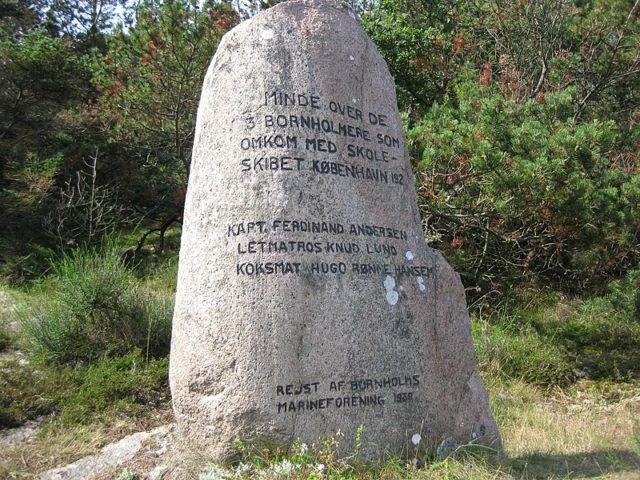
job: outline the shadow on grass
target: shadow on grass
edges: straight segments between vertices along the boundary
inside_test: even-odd
[[[608,474],[627,473],[631,475],[619,478],[640,478],[640,453],[635,453],[630,450],[613,449],[601,451],[558,455],[539,453],[534,453],[512,459],[515,474],[520,476],[516,478],[541,480],[562,479],[583,479],[596,478]]]

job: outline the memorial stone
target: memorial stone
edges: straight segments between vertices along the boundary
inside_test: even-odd
[[[394,83],[385,63],[349,8],[336,1],[286,1],[244,22],[225,35],[209,68],[202,92],[185,210],[171,353],[170,380],[177,423],[187,442],[221,460],[234,454],[233,441],[289,443],[297,439],[307,443],[342,432],[342,451],[353,451],[357,428],[363,425],[362,454],[371,459],[388,453],[413,454],[416,448],[437,446],[443,439],[499,445],[499,435],[478,373],[461,279],[438,253],[427,246],[423,236],[408,153],[397,106]]]

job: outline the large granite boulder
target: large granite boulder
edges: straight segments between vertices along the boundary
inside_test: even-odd
[[[356,430],[363,424],[363,454],[371,458],[437,444],[446,438],[499,445],[499,435],[478,373],[461,279],[438,253],[425,245],[408,154],[397,107],[394,83],[387,66],[351,12],[339,2],[290,1],[278,5],[237,26],[224,37],[206,76],[200,106],[184,219],[169,378],[179,428],[189,442],[222,460],[233,454],[233,441],[290,443],[296,438],[308,443],[342,431],[344,451],[353,449]]]

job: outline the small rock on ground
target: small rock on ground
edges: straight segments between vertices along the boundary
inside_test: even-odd
[[[175,424],[169,424],[157,428],[149,432],[140,432],[130,435],[115,443],[105,446],[99,454],[86,457],[66,466],[46,471],[39,475],[40,480],[83,480],[124,464],[136,456],[146,442],[153,439],[162,440],[174,430]],[[161,479],[162,475],[154,478]]]
[[[13,447],[21,443],[28,441],[36,435],[40,428],[42,421],[38,419],[38,420],[27,421],[25,424],[19,427],[5,430],[0,430],[0,452],[8,448]]]
[[[164,477],[168,469],[168,466],[164,465],[158,465],[150,472],[149,473],[147,477],[147,480],[162,480]]]

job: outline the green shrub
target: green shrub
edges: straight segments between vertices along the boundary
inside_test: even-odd
[[[0,352],[4,350],[11,345],[11,338],[6,328],[3,324],[0,324]]]
[[[566,350],[561,346],[542,336],[529,325],[525,324],[517,324],[515,318],[502,314],[497,324],[494,325],[477,320],[473,320],[472,331],[480,368],[486,372],[507,378],[520,379],[528,383],[541,386],[564,386],[570,383],[574,376],[575,366],[568,359]]]
[[[519,378],[536,385],[563,385],[576,376],[593,379],[618,381],[636,378],[640,373],[640,318],[637,314],[640,270],[631,270],[624,279],[610,283],[607,295],[566,301],[547,299],[548,303],[525,309],[510,309],[506,307],[492,314],[486,321],[473,320],[473,333],[481,368],[486,372],[502,376]]]
[[[168,354],[173,304],[172,297],[159,295],[143,289],[140,282],[126,266],[119,249],[112,242],[99,249],[79,248],[64,256],[54,267],[53,287],[57,290],[50,301],[33,307],[24,313],[23,327],[28,349],[40,361],[68,364],[94,360],[105,354],[122,355],[136,348],[142,349],[148,357],[162,356]]]
[[[147,361],[141,351],[137,350],[120,357],[102,357],[90,366],[34,366],[16,359],[3,362],[0,369],[0,428],[14,427],[40,416],[54,414],[57,424],[68,425],[90,423],[102,418],[108,419],[114,414],[138,414],[146,408],[154,409],[169,398],[168,385],[168,361],[166,357]]]
[[[77,380],[73,370],[69,368],[59,368],[43,371],[36,370],[33,366],[14,358],[3,362],[0,366],[0,428],[7,428],[16,427],[28,420],[52,413],[59,404],[64,392],[75,387]]]
[[[168,251],[163,254],[158,256],[161,260],[152,268],[146,267],[141,273],[139,268],[136,268],[136,273],[144,282],[145,287],[149,288],[155,291],[166,292],[175,292],[177,283],[178,261],[178,256],[177,251]]]
[[[54,252],[51,248],[33,243],[25,248],[29,251],[26,254],[8,258],[6,262],[3,262],[0,266],[0,277],[4,278],[7,282],[13,285],[20,286],[24,285],[31,281],[48,273],[50,269],[52,260],[55,256]]]
[[[637,306],[640,289],[638,282],[640,278],[640,270],[633,270],[624,279],[610,283],[608,295],[592,298],[582,301],[575,314],[564,321],[559,321],[552,325],[557,330],[553,333],[564,343],[568,351],[579,360],[580,367],[590,378],[621,380],[637,376],[640,372],[640,317],[637,311]]]
[[[472,71],[467,78],[460,76],[451,89],[450,96],[431,106],[420,123],[411,126],[407,132],[410,153],[416,164],[417,188],[428,239],[434,247],[444,251],[460,273],[466,286],[478,288],[479,295],[487,295],[484,305],[500,304],[524,280],[538,281],[567,292],[599,291],[607,282],[631,268],[640,254],[638,241],[639,225],[640,173],[612,160],[612,153],[619,147],[618,126],[612,120],[596,120],[577,124],[573,116],[576,91],[570,88],[547,94],[544,100],[520,102],[504,97],[497,87],[478,88],[476,75]]]
[[[626,380],[635,376],[640,373],[640,326],[618,321],[615,316],[591,317],[582,315],[572,319],[559,327],[558,334],[569,350],[578,359],[583,375],[596,379]]]
[[[168,357],[153,359],[147,362],[143,354],[137,350],[123,356],[113,358],[105,357],[83,370],[82,381],[61,406],[59,422],[64,425],[94,422],[96,416],[107,415],[112,412],[136,414],[143,408],[155,408],[169,398],[168,385]]]

